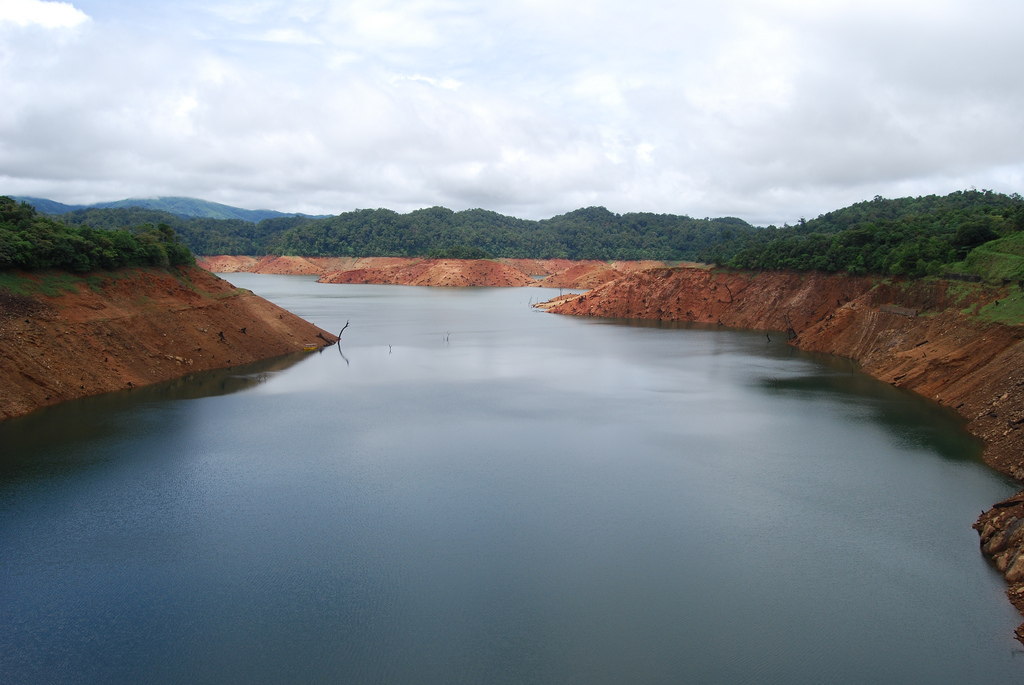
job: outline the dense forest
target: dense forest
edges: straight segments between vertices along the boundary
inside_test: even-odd
[[[250,210],[193,198],[169,196],[154,198],[129,198],[123,200],[85,205],[70,205],[47,199],[15,195],[14,200],[27,202],[35,207],[38,212],[49,214],[63,214],[77,210],[131,208],[138,208],[163,211],[183,218],[200,217],[222,219],[240,219],[246,221],[257,222],[265,219],[296,215],[269,210]]]
[[[741,233],[758,230],[737,218],[695,219],[685,216],[647,213],[615,214],[601,207],[586,208],[541,221],[524,220],[480,209],[457,212],[438,206],[402,214],[386,209],[358,210],[324,218],[296,216],[267,219],[256,223],[242,221],[183,217],[141,208],[94,209],[77,210],[61,215],[70,225],[87,225],[97,228],[114,228],[149,223],[167,223],[196,254],[220,254],[328,256],[451,256],[465,254],[521,258],[618,259],[692,260]]]
[[[1024,200],[1018,194],[1008,195],[985,191],[958,191],[946,196],[930,196],[889,200],[879,197],[828,213],[812,220],[781,228],[769,227],[720,246],[721,262],[739,268],[774,270],[782,269],[836,271],[914,276],[937,275],[965,259],[973,249],[991,241],[1007,237],[1024,229]]]
[[[165,223],[155,225],[148,223],[125,229],[107,230],[84,226],[70,226],[49,216],[41,215],[29,204],[17,202],[10,197],[0,196],[0,271],[15,269],[33,270],[50,269],[84,272],[130,266],[164,266],[194,263],[194,258],[188,248],[177,239],[174,230]]]
[[[602,207],[585,208],[540,221],[519,219],[480,209],[456,212],[438,206],[402,214],[386,209],[358,210],[327,217],[283,216],[259,221],[190,217],[139,207],[83,209],[59,215],[68,228],[126,230],[132,235],[146,234],[154,226],[165,226],[196,254],[339,256],[396,256],[550,258],[621,260],[705,261],[738,268],[773,270],[782,269],[925,276],[957,270],[975,273],[998,262],[1004,277],[1024,278],[1024,257],[1017,256],[1014,236],[1024,228],[1024,200],[1019,195],[970,190],[945,195],[886,199],[879,197],[788,226],[757,228],[738,218],[695,219],[687,216],[647,213],[615,214]]]

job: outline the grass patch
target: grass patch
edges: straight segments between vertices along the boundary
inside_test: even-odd
[[[1024,324],[1024,292],[1017,288],[1013,288],[1006,297],[999,299],[997,304],[993,302],[981,308],[977,313],[978,317],[985,321],[1014,326]]]
[[[24,296],[43,295],[50,297],[58,297],[65,293],[78,293],[80,285],[88,283],[85,278],[66,273],[54,272],[38,272],[30,276],[23,275],[12,272],[1,272],[0,277],[0,287],[9,292]]]
[[[1024,280],[1024,232],[1018,232],[1007,237],[991,241],[979,246],[970,252],[962,263],[958,264],[964,272],[982,276],[987,281],[1000,283],[1005,280],[1015,282]]]
[[[38,292],[34,282],[26,278],[17,275],[11,272],[0,272],[0,289],[10,293],[21,295],[30,295]]]
[[[106,279],[96,275],[90,275],[85,278],[85,280],[92,291],[97,294],[104,294],[107,281]]]
[[[977,300],[983,287],[981,283],[975,283],[955,281],[950,281],[947,286],[946,292],[954,307],[963,307],[965,302],[973,302]],[[962,313],[969,313],[969,308]]]

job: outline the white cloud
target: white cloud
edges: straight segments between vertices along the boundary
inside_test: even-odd
[[[409,76],[397,76],[392,79],[392,82],[396,83],[401,81],[422,82],[438,88],[449,90],[456,90],[463,84],[457,80],[452,78],[444,78],[440,79],[419,75],[413,75]]]
[[[302,31],[295,29],[272,29],[262,34],[260,39],[269,42],[282,43],[296,45],[319,45],[324,42],[316,37]]]
[[[62,2],[48,2],[41,0],[0,0],[0,22],[10,22],[23,27],[31,25],[38,25],[49,29],[62,28],[72,28],[88,20],[88,16],[70,3]]]
[[[78,0],[94,21],[72,41],[42,43],[28,31],[7,30],[0,42],[0,192],[49,196],[62,201],[109,200],[132,195],[191,195],[245,206],[323,212],[384,205],[401,210],[440,203],[456,209],[480,206],[522,216],[542,217],[595,203],[611,209],[740,216],[759,223],[790,222],[879,194],[946,192],[971,185],[1017,192],[1024,174],[1024,133],[1017,114],[1024,108],[1024,47],[1015,34],[1024,21],[1024,6],[1004,0],[865,1],[727,0],[720,2],[589,0],[490,2],[479,0],[325,0],[201,3],[154,0],[109,11],[110,2]],[[20,5],[46,6],[87,16],[69,4],[20,1]]]

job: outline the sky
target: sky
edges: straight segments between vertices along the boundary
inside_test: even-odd
[[[638,211],[706,216],[737,216],[758,225],[792,223],[869,198],[942,194],[969,188],[1024,192],[1024,4],[1018,0],[487,0],[146,0],[0,0],[0,194],[42,197],[73,204],[137,197],[189,196],[242,207],[322,214],[381,207],[402,211],[440,205],[456,210],[480,207],[524,218],[544,218],[597,204],[619,213]]]

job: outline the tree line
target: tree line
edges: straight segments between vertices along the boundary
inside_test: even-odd
[[[287,216],[252,222],[236,219],[186,218],[160,211],[134,207],[79,210],[60,215],[61,224],[36,215],[27,223],[42,222],[47,231],[76,230],[60,240],[40,235],[44,244],[61,245],[60,249],[43,247],[40,254],[81,255],[75,268],[112,262],[118,253],[116,232],[133,237],[143,252],[150,250],[158,261],[161,247],[169,264],[182,257],[176,251],[180,245],[197,254],[332,256],[366,256],[631,260],[699,261],[755,270],[804,270],[920,276],[940,274],[961,261],[976,247],[1024,229],[1024,199],[1019,195],[970,190],[944,195],[868,200],[791,225],[756,227],[734,217],[696,219],[682,215],[646,213],[616,214],[602,207],[585,208],[540,221],[520,219],[481,209],[456,212],[439,206],[403,214],[385,209],[362,209],[327,217]],[[10,248],[0,246],[0,264],[11,263]],[[93,248],[78,247],[78,241],[90,242]],[[23,237],[21,249],[33,241]]]
[[[165,223],[156,224],[146,223],[128,228],[111,230],[99,229],[84,225],[78,226],[68,225],[49,216],[38,214],[32,206],[26,203],[19,203],[7,196],[0,196],[0,271],[15,269],[31,270],[52,269],[81,272],[113,269],[132,266],[168,266],[195,263],[194,258],[188,247],[178,240],[172,227]]]
[[[784,228],[770,227],[719,247],[720,262],[736,268],[768,270],[802,270],[901,275],[916,277],[942,274],[964,259],[972,249],[991,241],[1008,236],[1024,229],[1024,200],[1017,194],[1008,195],[985,191],[959,191],[949,195],[887,200],[879,197]]]
[[[615,214],[602,207],[586,208],[541,221],[520,219],[481,209],[456,212],[440,206],[402,214],[388,209],[357,210],[323,218],[297,216],[273,218],[257,222],[198,218],[188,219],[141,208],[97,209],[80,210],[61,215],[69,224],[108,228],[159,222],[168,223],[195,254],[334,256],[388,256],[409,257],[464,254],[514,258],[622,259],[691,260],[738,232],[758,230],[738,218],[695,219],[687,216],[649,213]]]

